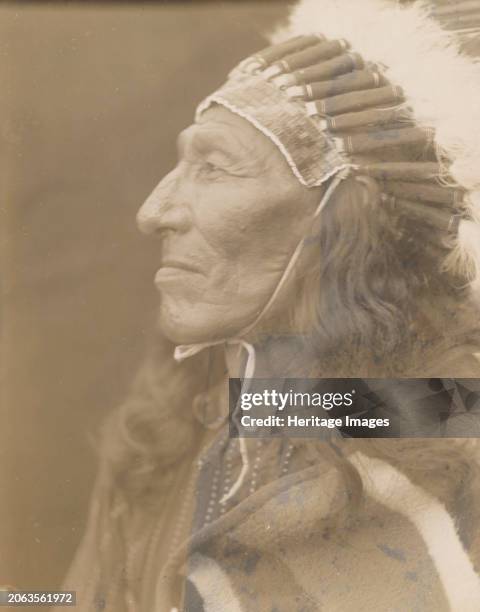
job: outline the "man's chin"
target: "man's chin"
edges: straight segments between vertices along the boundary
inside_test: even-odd
[[[161,334],[176,345],[214,342],[233,337],[248,324],[248,320],[233,320],[228,311],[224,313],[217,309],[211,311],[200,306],[184,308],[179,307],[178,302],[173,308],[165,300],[160,306],[157,321],[157,328]]]
[[[174,315],[160,311],[157,321],[157,328],[163,336],[176,345],[201,343],[213,341],[218,338],[219,328],[217,324],[214,328],[202,321],[198,320],[190,320],[186,317],[183,318],[179,315]]]

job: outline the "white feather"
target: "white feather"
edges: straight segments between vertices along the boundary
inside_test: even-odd
[[[473,192],[466,210],[472,221],[461,221],[458,243],[449,261],[468,274],[474,291],[480,291],[480,62],[461,53],[454,32],[445,30],[430,16],[428,6],[421,1],[407,7],[387,0],[302,0],[292,9],[288,26],[271,34],[271,42],[278,42],[293,36],[318,32],[332,39],[345,38],[351,44],[352,50],[361,54],[364,60],[378,64],[391,83],[402,87],[419,125],[434,130],[440,161],[451,162],[449,172],[455,184]]]

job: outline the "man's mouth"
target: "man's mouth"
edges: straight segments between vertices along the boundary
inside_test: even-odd
[[[191,272],[200,272],[199,268],[191,263],[184,260],[171,258],[163,258],[161,262],[160,270],[165,269],[181,270]]]
[[[187,274],[191,275],[194,274],[202,274],[201,270],[198,267],[191,263],[181,259],[167,258],[162,258],[161,265],[155,276],[155,284],[158,285],[175,282],[180,280]]]

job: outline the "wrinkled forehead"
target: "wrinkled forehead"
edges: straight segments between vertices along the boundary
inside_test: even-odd
[[[195,132],[203,137],[213,137],[220,146],[234,144],[253,151],[260,147],[267,147],[276,150],[271,141],[249,121],[222,105],[213,102],[207,109],[200,113],[196,114],[194,123],[190,128],[195,128]]]
[[[213,153],[219,155],[231,163],[246,166],[257,164],[259,170],[268,166],[281,166],[281,171],[285,172],[286,163],[279,150],[262,132],[257,129],[248,121],[221,105],[214,104],[196,117],[195,122],[182,131],[177,137],[177,146],[180,154],[192,153],[205,156]]]

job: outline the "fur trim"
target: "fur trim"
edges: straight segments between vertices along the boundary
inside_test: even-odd
[[[468,201],[466,213],[472,220],[461,223],[457,245],[449,263],[466,273],[472,282],[472,290],[480,291],[480,62],[461,53],[455,31],[444,30],[430,15],[431,9],[422,0],[409,6],[403,6],[388,0],[302,0],[292,9],[287,27],[273,33],[269,39],[275,43],[294,36],[311,33],[313,24],[326,38],[345,38],[351,45],[353,50],[361,54],[365,61],[377,63],[391,83],[402,87],[409,105],[413,108],[418,126],[434,130],[439,160],[445,164],[445,175],[452,177],[455,185],[477,193]]]

